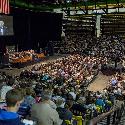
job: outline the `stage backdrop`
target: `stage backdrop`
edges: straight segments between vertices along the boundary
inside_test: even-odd
[[[62,14],[53,13],[47,12],[36,12],[20,10],[15,10],[13,14],[14,18],[14,31],[16,39],[19,43],[19,47],[21,47],[21,49],[37,49],[39,47],[43,48],[46,47],[47,43],[50,41],[56,40],[60,40],[61,39],[62,25]]]
[[[0,42],[3,43],[5,44],[3,45],[14,45],[19,47],[19,51],[23,50],[34,49],[38,49],[38,47],[42,48],[46,47],[49,41],[58,40],[62,39],[61,38],[62,26],[62,14],[53,13],[49,12],[35,12],[27,10],[25,10],[17,8],[11,8],[11,12],[10,16],[13,16],[13,33],[15,33],[11,36],[7,36],[1,37],[0,35]],[[1,46],[0,48],[2,48]]]

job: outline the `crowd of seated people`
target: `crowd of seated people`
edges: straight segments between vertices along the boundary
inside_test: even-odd
[[[92,49],[93,55],[98,55],[102,57],[103,56],[104,58],[104,56],[111,59],[117,57],[123,57],[125,49],[124,46],[124,40],[122,39],[118,36],[111,36],[113,35],[109,36],[103,35],[104,36],[100,36],[97,40],[95,44]]]
[[[111,77],[109,83],[105,89],[101,92],[94,92],[84,89],[84,85],[87,81],[90,82],[99,68],[100,63],[102,63],[103,58],[88,57],[84,57],[79,55],[69,55],[71,56],[61,58],[49,63],[45,64],[38,65],[33,67],[31,71],[24,71],[18,76],[9,76],[4,73],[0,73],[1,93],[1,98],[2,102],[5,101],[4,104],[0,105],[1,109],[0,116],[0,122],[7,123],[4,125],[20,125],[19,122],[26,122],[26,120],[20,121],[19,117],[24,118],[31,119],[38,122],[38,125],[43,125],[41,124],[50,125],[59,125],[64,124],[68,121],[72,121],[73,115],[82,117],[82,119],[87,119],[89,120],[103,113],[108,111],[112,108],[114,104],[116,99],[120,99],[124,98],[125,88],[125,78],[124,74],[120,75],[118,73]],[[75,125],[75,120],[78,120],[76,116],[73,122]],[[2,117],[5,113],[8,117]],[[18,113],[12,113],[16,111]],[[13,117],[9,117],[10,114]],[[9,120],[9,123],[6,122]],[[83,73],[88,72],[85,74]],[[22,98],[23,95],[23,100]]]
[[[57,59],[56,61],[46,64],[41,64],[43,65],[33,67],[32,71],[25,71],[20,74],[20,77],[14,76],[16,77],[8,76],[5,74],[1,73],[0,77],[0,81],[3,85],[1,87],[1,98],[2,100],[6,100],[6,95],[7,91],[12,91],[13,89],[20,90],[25,96],[23,102],[20,107],[18,111],[19,114],[25,118],[27,115],[33,119],[33,120],[37,120],[41,125],[41,122],[48,122],[47,125],[51,125],[51,122],[54,122],[60,124],[64,122],[66,120],[71,120],[73,116],[73,114],[77,115],[79,114],[76,114],[75,110],[79,110],[83,114],[82,115],[84,119],[86,113],[88,113],[88,109],[92,104],[95,108],[95,112],[97,107],[93,104],[96,99],[97,98],[92,98],[97,95],[96,94],[91,92],[84,92],[84,88],[83,86],[85,83],[85,78],[89,81],[94,74],[92,73],[95,69],[97,70],[98,68],[94,68],[96,64],[100,63],[99,59],[92,57],[85,57],[78,55],[71,55],[69,56],[61,59]],[[85,71],[85,65],[88,75],[83,78],[83,68]],[[49,118],[54,120],[53,121],[49,121],[45,118]],[[52,114],[47,113],[47,112],[48,107],[49,108],[48,112],[52,112]],[[44,112],[45,116],[47,117],[43,117],[42,112]],[[93,116],[97,116],[97,111]],[[3,108],[7,109],[8,105]],[[84,107],[83,110],[82,109],[81,111],[82,107]],[[100,107],[98,107],[99,111]],[[39,111],[41,111],[41,115],[40,113]],[[81,108],[79,106],[80,104]],[[62,118],[63,122],[61,120]],[[38,103],[40,104],[35,104]],[[33,107],[31,106],[34,105]],[[41,107],[43,106],[44,108]],[[43,109],[45,108],[46,110]]]
[[[96,38],[91,36],[91,35],[92,34],[88,35],[84,32],[79,33],[75,32],[70,32],[72,31],[68,32],[67,32],[65,37],[62,41],[62,43],[60,47],[60,53],[69,53],[67,54],[72,53],[77,53],[81,54],[86,53],[90,53],[88,52],[92,50],[91,49],[94,45],[96,42]],[[90,48],[90,50],[88,49]]]
[[[13,84],[9,84],[10,82],[2,87],[3,89],[8,87],[12,88],[8,90],[5,95],[6,105],[3,111],[3,107],[0,108],[2,108],[0,114],[0,123],[2,123],[6,125],[22,125],[24,124],[20,122],[25,122],[25,120],[20,121],[20,114],[24,118],[29,118],[33,120],[38,122],[38,125],[42,125],[43,122],[46,125],[58,125],[65,124],[66,120],[71,121],[73,117],[73,115],[77,116],[81,116],[84,119],[90,119],[108,111],[115,105],[116,101],[121,100],[120,101],[124,99],[125,95],[125,76],[124,74],[120,75],[118,74],[114,74],[116,75],[112,76],[106,88],[101,92],[83,91],[79,88],[82,91],[78,91],[78,87],[79,86],[69,86],[67,85],[63,86],[59,86],[53,87],[44,83],[39,84],[39,81],[37,84],[37,79],[35,86],[28,83],[25,83],[25,86],[21,86],[21,84],[19,88],[19,83],[15,82]],[[13,78],[1,73],[1,80],[4,81],[7,79],[11,81],[15,80],[17,78]],[[75,121],[74,119],[74,123],[75,125]],[[29,86],[31,87],[26,87]]]
[[[52,77],[52,79],[59,77],[63,77],[64,80],[71,81],[73,80],[81,82],[86,79],[88,78],[86,77],[92,77],[92,76],[96,71],[98,69],[98,65],[103,62],[102,61],[101,58],[89,57],[91,56],[85,57],[81,56],[77,54],[75,55],[69,55],[69,56],[58,59],[50,63],[45,64],[41,64],[40,66],[35,65],[32,69],[32,72],[36,73],[40,73],[44,75],[43,77],[43,81],[45,79],[49,79],[47,78]]]
[[[61,45],[60,43],[59,51],[57,52],[62,53],[67,53],[69,54],[74,53],[78,53],[82,55],[89,56],[99,57],[107,59],[108,63],[108,65],[105,65],[106,70],[107,69],[116,70],[120,72],[122,72],[123,69],[124,71],[124,66],[125,66],[124,62],[125,58],[124,59],[125,49],[125,44],[124,39],[123,39],[117,35],[108,35],[110,36],[103,35],[98,38],[92,37],[89,35],[81,33],[82,34],[73,32],[69,33],[68,33],[64,39],[63,38]]]
[[[77,53],[82,54],[91,55],[99,57],[106,57],[111,60],[117,58],[117,57],[122,58],[124,54],[125,50],[125,46],[124,48],[125,43],[123,39],[122,40],[119,36],[113,35],[108,35],[110,36],[103,35],[98,38],[93,37],[84,33],[78,34],[80,33],[75,32],[71,32],[67,34],[66,34],[65,38],[62,42],[62,44],[60,48],[60,53]]]

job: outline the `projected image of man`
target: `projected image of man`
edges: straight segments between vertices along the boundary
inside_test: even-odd
[[[8,31],[6,25],[5,27],[4,21],[0,21],[0,35],[8,35]]]

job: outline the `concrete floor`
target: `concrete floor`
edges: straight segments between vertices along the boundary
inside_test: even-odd
[[[95,91],[101,91],[105,88],[106,88],[107,85],[109,80],[110,80],[111,77],[109,76],[104,75],[101,73],[99,73],[96,79],[89,85],[87,89],[91,91],[97,92]]]

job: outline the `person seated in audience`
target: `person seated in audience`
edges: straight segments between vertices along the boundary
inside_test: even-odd
[[[58,105],[57,109],[56,109],[59,114],[60,119],[64,120],[63,121],[62,125],[63,124],[65,124],[65,120],[67,120],[71,121],[73,116],[73,113],[71,112],[71,108],[73,104],[74,103],[70,100],[67,100],[65,103],[64,100],[60,98],[58,98],[57,101],[57,105]]]
[[[64,106],[65,114],[64,112],[63,124],[65,124],[65,120],[67,120],[71,121],[73,116],[73,113],[71,112],[71,108],[73,104],[74,103],[70,100],[67,100]]]
[[[50,106],[49,102],[50,98],[50,94],[47,93],[49,92],[42,92],[42,96],[40,97],[42,97],[41,102],[33,105],[31,111],[31,115],[32,119],[38,122],[38,125],[61,125],[62,123],[62,121],[59,117],[59,115],[57,111]]]
[[[10,80],[7,81],[9,82],[5,81],[7,82],[3,85],[1,90],[0,91],[1,95],[1,99],[4,100],[5,100],[6,93],[10,90],[13,89],[13,82]],[[11,77],[10,79],[12,79]]]
[[[80,97],[77,102],[78,103],[74,103],[71,108],[71,112],[72,111],[74,115],[78,116],[82,116],[84,119],[84,117],[86,113],[86,109],[85,105],[86,99],[84,97]]]
[[[48,89],[45,89],[44,91],[46,94],[47,92],[50,97],[50,99],[48,101],[51,107],[52,108],[56,110],[57,106],[56,105],[52,99],[52,92],[53,94],[52,90]]]
[[[26,90],[26,95],[24,99],[24,102],[22,102],[26,104],[30,107],[32,107],[32,105],[36,102],[33,96],[34,92],[32,89],[33,88],[27,87]]]
[[[24,101],[22,102],[19,108],[18,113],[22,118],[27,118],[25,117],[30,116],[30,112],[32,105],[36,103],[36,101],[33,97],[33,90],[29,87],[27,87],[24,93],[26,93],[25,98],[24,96]]]
[[[116,86],[118,82],[117,77],[115,76],[113,77],[112,77],[111,81],[111,85],[114,86]]]
[[[104,110],[105,104],[103,99],[101,95],[96,97],[98,98],[97,99],[95,103],[96,106],[100,106],[99,107],[101,110],[102,113]]]
[[[6,99],[5,97],[7,106],[7,111],[0,109],[0,125],[24,125],[21,121],[19,115],[18,116],[17,111],[19,107],[23,100],[23,96],[22,92],[21,92],[17,89],[11,89],[13,90],[9,90],[6,94]]]

